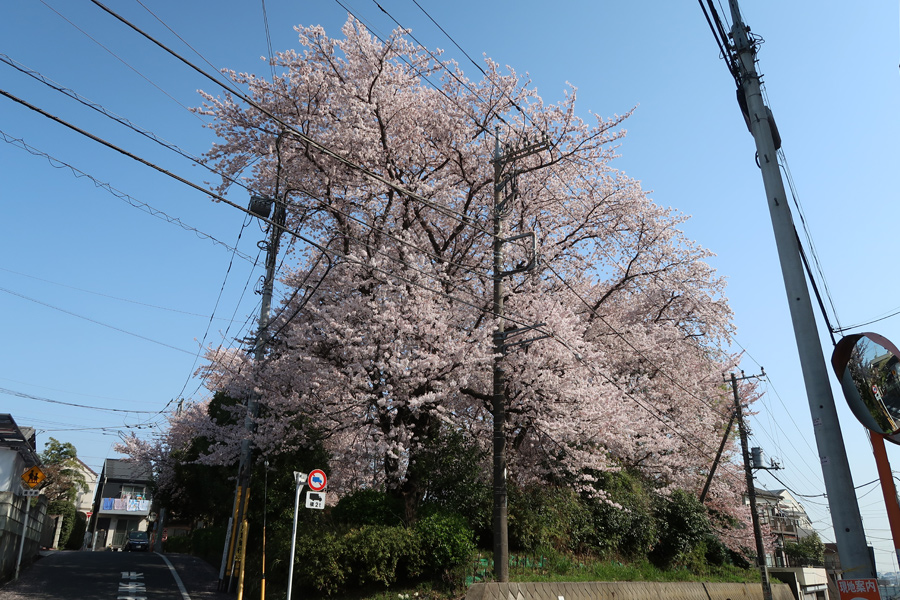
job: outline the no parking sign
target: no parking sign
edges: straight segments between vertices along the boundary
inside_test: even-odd
[[[327,478],[324,472],[320,469],[315,469],[309,473],[307,483],[311,490],[318,492],[323,490],[327,485]]]

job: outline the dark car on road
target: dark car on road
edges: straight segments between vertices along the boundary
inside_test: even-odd
[[[123,547],[123,551],[150,551],[150,542],[147,533],[143,531],[131,531],[128,532],[126,541]]]

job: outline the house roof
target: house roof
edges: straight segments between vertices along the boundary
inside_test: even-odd
[[[75,459],[79,464],[80,467],[85,474],[86,475],[90,475],[93,479],[97,479],[97,473],[92,470],[89,466],[80,459],[76,457]]]
[[[138,481],[149,481],[151,478],[151,471],[148,465],[128,460],[107,458],[104,463],[103,474],[109,480]]]
[[[16,423],[11,414],[0,414],[0,447],[6,448],[17,451],[24,459],[27,467],[33,466],[41,463],[40,459],[36,452],[34,447],[35,441],[35,429],[28,427],[19,427]]]

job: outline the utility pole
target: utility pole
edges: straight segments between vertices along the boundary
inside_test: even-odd
[[[506,329],[505,324],[503,279],[513,274],[531,270],[535,264],[534,232],[530,232],[503,239],[503,219],[517,193],[517,172],[503,173],[506,166],[522,158],[549,148],[549,142],[547,138],[515,148],[507,147],[502,153],[498,130],[495,134],[495,148],[493,162],[493,312],[497,320],[497,328],[493,336],[494,353],[492,406],[493,426],[493,542],[495,579],[500,582],[509,582],[509,565],[507,495],[506,422],[505,374],[502,368],[502,358],[510,346],[527,343],[545,336],[510,343],[506,342],[510,336],[523,333],[539,326]],[[530,237],[532,248],[528,263],[523,267],[503,271],[503,244],[510,242]]]
[[[739,429],[749,502],[756,546],[758,567],[760,571],[764,600],[773,600],[767,569],[764,547],[757,508],[755,487],[751,462],[746,425],[744,419],[742,406],[739,396],[737,381],[759,377],[758,375],[744,376],[742,371],[742,375],[739,379],[733,372],[730,378],[733,391],[734,403],[734,411]]]
[[[738,94],[756,145],[758,165],[761,169],[797,345],[835,534],[845,579],[866,579],[876,577],[869,554],[826,365],[800,255],[800,250],[779,167],[774,132],[774,120],[762,97],[760,78],[756,70],[756,42],[743,22],[736,0],[729,0],[733,23],[731,36],[738,65]]]
[[[219,589],[231,592],[235,577],[234,569],[237,555],[238,534],[242,525],[246,518],[252,467],[252,443],[250,437],[255,429],[255,421],[259,411],[259,396],[254,392],[248,398],[245,422],[246,438],[242,441],[240,460],[233,509],[223,552],[223,561],[220,568]],[[252,352],[256,362],[263,360],[269,339],[268,329],[276,268],[281,236],[286,224],[286,203],[282,201],[274,201],[273,227],[269,233],[269,240],[259,245],[266,250],[265,275],[262,283],[260,312],[257,334]],[[272,199],[254,196],[251,199],[251,212],[268,219],[273,203]],[[279,157],[276,182],[281,180],[281,162]],[[280,151],[280,137],[275,147]],[[278,182],[274,194],[278,196]],[[240,561],[242,570],[244,562]]]

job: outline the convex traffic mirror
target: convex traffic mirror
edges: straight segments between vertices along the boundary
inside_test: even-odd
[[[900,352],[889,340],[875,333],[863,333],[846,336],[838,342],[832,355],[832,364],[850,408],[859,421],[870,430],[888,436],[900,433]]]

